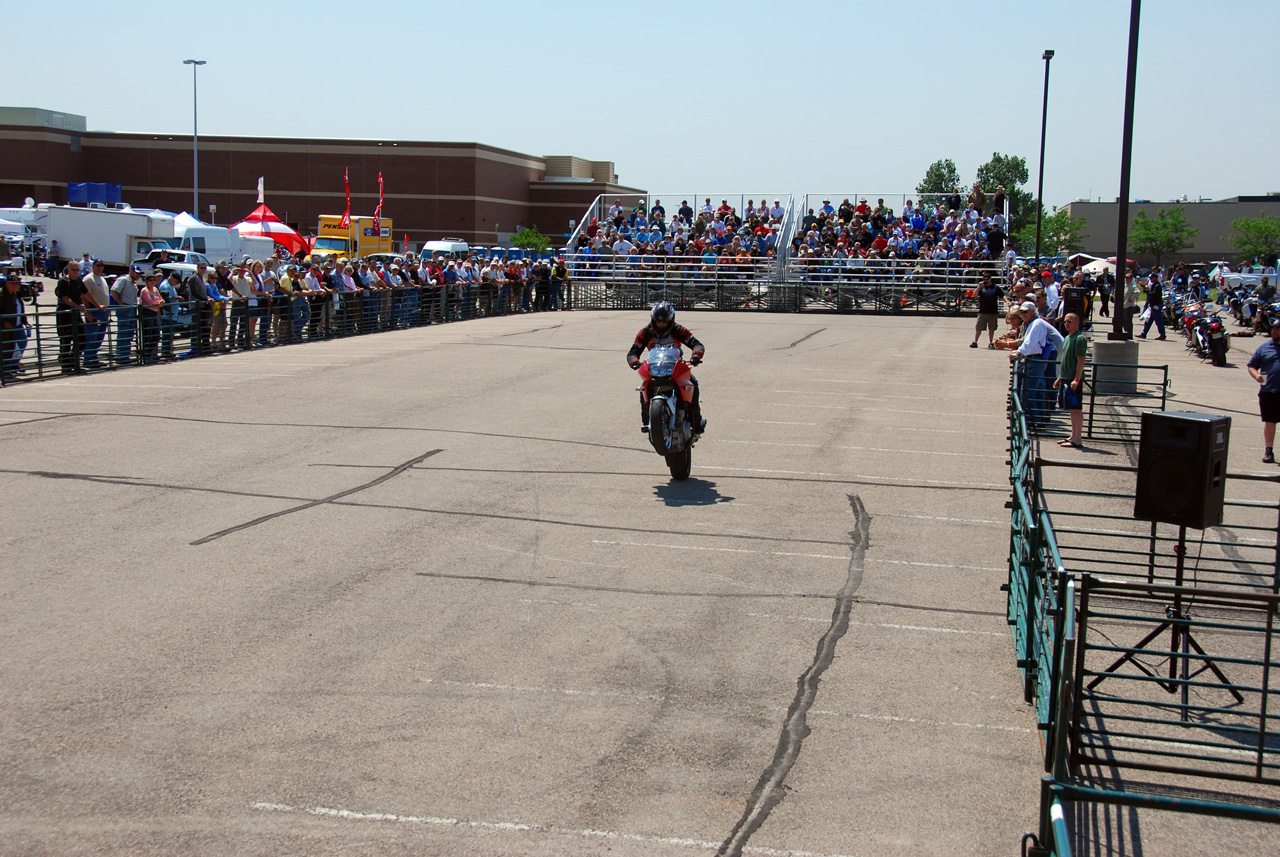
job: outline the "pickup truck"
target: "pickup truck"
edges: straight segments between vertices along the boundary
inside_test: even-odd
[[[154,250],[143,259],[134,263],[138,269],[144,273],[157,270],[166,275],[171,272],[177,270],[184,279],[191,274],[196,272],[198,264],[205,264],[209,270],[213,270],[213,265],[205,255],[192,251],[170,249],[170,250]],[[159,262],[167,252],[167,261],[163,263]]]

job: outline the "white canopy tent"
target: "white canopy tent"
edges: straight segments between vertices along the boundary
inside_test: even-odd
[[[8,220],[0,219],[0,234],[22,236],[25,232],[25,225],[22,223]]]

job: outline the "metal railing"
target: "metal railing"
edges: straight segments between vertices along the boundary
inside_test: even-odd
[[[1206,777],[1260,788],[1280,785],[1280,736],[1270,699],[1280,661],[1275,646],[1276,617],[1280,610],[1280,501],[1240,498],[1244,487],[1261,482],[1280,486],[1280,477],[1228,473],[1223,523],[1190,544],[1168,526],[1133,520],[1135,467],[1042,460],[1022,402],[1025,389],[1014,379],[1009,396],[1011,527],[1007,611],[1026,700],[1034,705],[1046,748],[1039,831],[1024,840],[1024,854],[1071,854],[1065,802],[1177,810],[1280,824],[1280,798],[1261,792],[1207,792],[1198,785]],[[1158,779],[1155,783],[1107,785],[1106,771],[1120,768],[1141,770]],[[1072,484],[1051,484],[1048,473],[1070,475]],[[1096,488],[1080,486],[1081,478],[1092,475]]]
[[[320,296],[273,296],[271,302],[250,308],[245,301],[209,302],[169,301],[155,314],[142,307],[114,305],[99,313],[62,312],[47,304],[24,304],[24,314],[0,318],[16,325],[0,333],[1,383],[34,380],[80,370],[94,371],[205,355],[220,352],[371,333],[525,311],[570,309],[573,299],[573,289],[526,281],[522,288],[484,284],[377,288]]]

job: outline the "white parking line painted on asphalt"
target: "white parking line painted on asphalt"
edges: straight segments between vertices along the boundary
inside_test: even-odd
[[[664,698],[658,695],[609,691],[583,690],[564,688],[556,688],[480,682],[469,682],[428,678],[419,679],[422,683],[453,687],[461,687],[471,689],[573,696],[609,698],[619,698],[660,702]]]
[[[596,540],[592,539],[592,543],[604,545],[646,547],[714,552],[765,555],[825,559],[847,561],[851,558],[847,555],[831,555],[809,554],[790,552],[781,552],[744,549],[705,547],[624,541]]]
[[[165,372],[147,371],[145,373],[146,377],[165,376],[206,376],[249,377],[274,377],[285,378],[296,377],[292,374],[270,373],[251,373],[253,372],[242,373],[198,372],[200,371],[184,372]]]
[[[715,851],[722,843],[685,838],[667,837],[592,829],[570,829],[546,825],[511,822],[489,822],[442,817],[401,815],[397,814],[360,812],[328,807],[302,807],[266,802],[251,803],[252,809],[261,811],[300,814],[351,821],[380,822],[443,827],[467,828],[497,832],[547,834],[589,839],[596,839],[690,848],[702,851]],[[845,855],[801,850],[779,849],[748,845],[742,849],[742,853],[763,855],[763,857],[852,857]]]
[[[192,386],[170,385],[132,384],[118,384],[98,382],[94,381],[81,384],[70,382],[55,382],[45,385],[51,388],[73,387],[83,389],[103,387],[120,388],[161,389],[212,390],[230,390],[235,388],[227,386]]]
[[[987,636],[1006,638],[1010,636],[1007,632],[992,632],[964,629],[882,623],[851,621],[851,625],[923,632]],[[777,614],[757,613],[746,613],[748,617],[772,619],[783,621],[798,621],[818,624],[829,625],[831,621],[830,616],[820,617],[786,616]]]
[[[812,444],[781,442],[735,440],[716,438],[712,438],[710,443],[715,444],[723,443],[753,445],[778,446],[859,451],[870,451],[899,453],[915,455],[938,455],[960,457],[992,458],[1004,460],[1009,457],[1005,455],[1000,455],[976,453],[921,450],[912,450],[855,446],[844,446],[825,444]]]
[[[942,485],[990,489],[1006,489],[1008,484],[962,482],[941,480],[924,480],[912,478],[903,479],[898,477],[857,474],[820,472],[716,466],[699,464],[699,470],[708,470],[816,477],[828,477],[845,480],[871,480],[892,481],[897,485],[909,483],[923,488],[935,485]]]
[[[847,561],[851,558],[847,555],[830,555],[734,548],[728,548],[605,540],[592,539],[593,544],[682,550],[792,557]],[[918,567],[939,568],[1001,572],[1008,571],[1004,568],[986,567],[941,563],[934,563],[867,557],[865,562],[872,563],[903,565]]]
[[[807,426],[817,426],[820,425],[816,423],[794,422],[771,421],[739,419],[735,422],[753,424],[778,425]]]
[[[879,512],[876,517],[902,518],[948,522],[991,525],[1006,527],[1010,525],[1010,521],[1002,521],[979,519],[973,519],[937,516],[898,514]]]
[[[336,363],[312,362],[301,363],[295,362],[277,362],[268,355],[255,355],[253,359],[256,360],[261,359],[268,362],[264,362],[263,365],[268,365],[272,367],[283,366],[291,366],[312,368],[337,366],[342,367],[351,365],[347,363],[338,364]]]
[[[989,724],[944,721],[922,718],[885,715],[876,715],[825,710],[811,709],[809,714],[907,724],[952,727],[974,729],[986,729],[1022,733],[1033,733],[1037,731],[1029,728]]]
[[[821,396],[862,397],[881,399],[902,399],[932,401],[938,401],[940,396],[909,396],[875,393],[860,393],[800,390],[788,390],[774,389],[772,393],[783,394],[812,395]]]
[[[83,404],[87,403],[104,404],[154,405],[163,405],[168,404],[163,402],[143,401],[95,400],[81,399],[37,399],[11,398],[0,396],[0,403],[9,402],[57,403],[68,403]]]

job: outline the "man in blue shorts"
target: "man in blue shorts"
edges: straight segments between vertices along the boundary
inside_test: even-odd
[[[1277,422],[1280,422],[1280,316],[1272,320],[1270,331],[1270,339],[1257,348],[1247,364],[1247,369],[1252,378],[1260,384],[1259,401],[1265,447],[1263,463],[1275,463],[1273,448]]]

